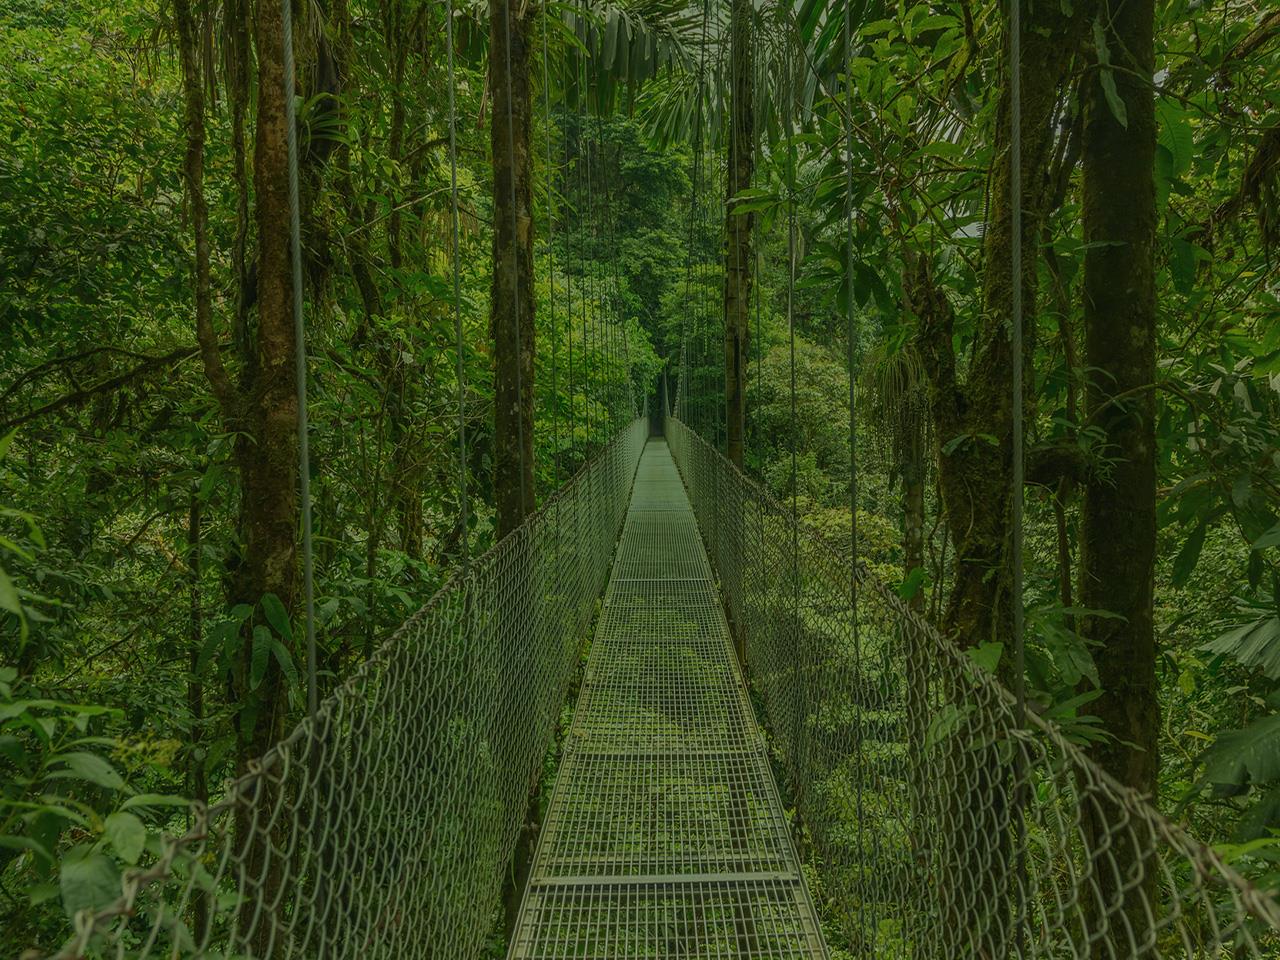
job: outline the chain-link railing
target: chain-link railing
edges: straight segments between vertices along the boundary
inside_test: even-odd
[[[453,579],[287,737],[209,808],[194,810],[194,827],[168,843],[154,863],[126,873],[120,900],[105,909],[75,917],[75,935],[56,956],[64,960],[86,956],[147,956],[384,958],[426,957],[456,960],[478,956],[494,929],[507,866],[521,829],[531,787],[541,773],[579,657],[586,628],[606,581],[649,421],[637,418],[525,525]]]
[[[829,921],[829,942],[857,957],[1247,958],[1280,957],[1280,908],[1208,849],[1157,812],[1148,801],[1107,776],[1053,724],[1029,709],[1021,722],[1014,697],[977,660],[947,640],[863,570],[854,607],[849,564],[678,419],[667,419],[667,438],[687,488],[779,760],[786,772],[817,878],[812,891]]]

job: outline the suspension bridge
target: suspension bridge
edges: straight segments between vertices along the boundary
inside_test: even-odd
[[[859,565],[838,554],[687,424],[689,373],[682,356],[676,400],[657,417],[636,416],[519,528],[472,561],[210,806],[193,805],[188,825],[145,866],[126,872],[116,901],[75,915],[73,934],[55,957],[439,958],[443,960],[659,960],[663,958],[1260,958],[1280,956],[1280,908],[1209,849],[1096,766],[1076,744]],[[541,821],[526,878],[517,870],[532,818]],[[790,284],[794,284],[795,211],[790,212]],[[302,286],[294,215],[295,289]],[[529,805],[543,785],[545,810]],[[455,255],[458,199],[453,176]]]
[[[993,676],[862,571],[855,610],[847,564],[681,421],[667,416],[664,437],[649,437],[649,419],[636,419],[514,535],[468,566],[289,735],[166,847],[153,866],[127,873],[121,898],[106,909],[82,913],[60,958],[116,953],[129,956],[472,958],[506,953],[510,960],[741,957],[1275,957],[1280,910],[1211,851],[1101,771],[1050,722],[1026,713]],[[590,649],[510,943],[498,949],[494,934],[510,863],[588,637]]]

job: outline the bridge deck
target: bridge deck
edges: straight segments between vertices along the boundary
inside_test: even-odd
[[[657,960],[661,958],[825,958],[827,954],[730,640],[729,632],[689,502],[664,440],[651,440],[644,451],[576,709],[509,954],[509,960]]]

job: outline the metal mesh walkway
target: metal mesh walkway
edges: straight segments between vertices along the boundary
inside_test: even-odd
[[[509,960],[656,960],[660,958],[821,958],[827,955],[744,684],[692,510],[665,441],[651,440],[643,453],[577,707],[510,950]]]

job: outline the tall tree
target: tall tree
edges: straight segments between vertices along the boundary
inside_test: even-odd
[[[935,442],[938,446],[939,488],[955,548],[954,580],[945,617],[945,628],[966,646],[1007,639],[1013,599],[1009,594],[1008,546],[1012,436],[1012,370],[1009,331],[1012,297],[1012,213],[1009,201],[1013,171],[1010,159],[1010,83],[1002,82],[994,137],[995,149],[983,246],[982,307],[975,334],[974,357],[962,382],[953,346],[953,313],[926,257],[917,254],[903,279],[907,304],[922,320],[919,349],[929,380]],[[1022,88],[1022,198],[1023,301],[1029,315],[1033,314],[1037,291],[1037,243],[1048,195],[1046,184],[1054,143],[1052,120],[1062,83],[1092,19],[1089,2],[1069,5],[1038,4],[1024,12]]]
[[[533,269],[531,36],[536,9],[532,3],[490,0],[489,79],[492,93],[491,144],[494,191],[494,212],[490,322],[495,374],[495,497],[498,539],[513,533],[534,510],[533,412],[534,310]],[[529,775],[529,800],[517,840],[503,897],[505,926],[512,930],[532,860],[539,815],[537,767],[513,745],[512,753],[503,760],[503,768],[520,777],[520,770]],[[527,677],[536,669],[526,638],[536,634],[531,628],[532,605],[527,580],[517,577],[502,629],[510,634],[516,658],[512,676]],[[531,686],[520,682],[510,694],[517,710],[526,709]],[[518,560],[513,568],[524,569]]]
[[[726,423],[726,454],[740,470],[744,465],[745,393],[750,334],[750,309],[752,278],[752,241],[755,219],[753,212],[737,213],[732,202],[736,195],[751,186],[756,138],[753,102],[754,97],[752,35],[753,6],[751,0],[733,0],[731,11],[731,128],[728,148],[724,309],[724,348]]]
[[[491,142],[494,191],[493,268],[490,315],[495,374],[495,496],[499,539],[516,529],[534,509],[533,418],[534,333],[533,254],[530,39],[536,10],[533,4],[490,0],[490,88],[492,92]]]
[[[208,213],[203,189],[204,99],[196,24],[189,0],[177,0],[175,10],[184,77],[187,141],[183,172],[191,207],[195,247],[196,330],[205,372],[227,428],[236,433],[235,458],[240,478],[239,551],[230,580],[231,600],[257,611],[246,622],[243,650],[236,673],[238,712],[237,772],[246,773],[250,761],[264,754],[283,733],[288,703],[282,670],[269,657],[260,677],[252,670],[255,625],[266,626],[263,598],[272,593],[287,612],[293,609],[298,586],[296,535],[297,521],[297,402],[294,377],[295,339],[291,308],[293,292],[289,267],[288,165],[284,90],[283,23],[279,4],[260,3],[253,22],[253,41],[258,69],[253,187],[258,248],[257,268],[249,274],[257,287],[241,301],[256,304],[257,316],[252,342],[241,345],[250,362],[243,363],[238,383],[233,383],[223,363],[212,315],[209,273]],[[250,847],[267,862],[268,840],[258,838]],[[236,826],[242,835],[253,828],[247,818]],[[267,924],[257,930],[267,936]]]
[[[1013,176],[1021,179],[1022,302],[1033,316],[1037,291],[1037,243],[1048,197],[1047,182],[1055,141],[1052,120],[1067,74],[1092,22],[1092,4],[1032,4],[1024,2],[1020,83],[1022,165],[1015,170],[1011,158],[1012,79],[1004,69],[997,102],[993,157],[983,240],[982,290],[971,363],[959,364],[954,347],[954,311],[926,254],[908,252],[904,283],[905,304],[920,319],[919,348],[928,377],[941,499],[955,551],[952,586],[943,620],[946,631],[965,647],[1010,640],[1013,608],[1023,597],[1013,596],[1010,558],[1013,385],[1010,329],[1013,297],[1013,210],[1010,201]],[[1007,761],[985,749],[955,757],[955,782],[949,815],[958,823],[976,817],[974,836],[943,838],[946,877],[940,888],[940,935],[951,952],[1004,955],[1009,924],[992,916],[988,905],[1010,902],[1013,868],[1008,829],[1012,799]],[[1012,657],[1006,657],[1001,666],[1007,678]]]
[[[1099,55],[1093,66],[1096,76],[1087,86],[1083,148],[1084,303],[1087,422],[1103,431],[1110,466],[1105,475],[1086,479],[1081,532],[1081,602],[1086,609],[1106,611],[1108,615],[1083,617],[1082,634],[1091,643],[1103,690],[1093,706],[1111,737],[1091,747],[1094,758],[1122,783],[1152,797],[1157,786],[1159,714],[1155,669],[1153,598],[1156,548],[1155,366],[1155,192],[1154,0],[1105,0],[1095,30]],[[1128,865],[1139,855],[1125,831],[1105,838],[1117,863]],[[1131,890],[1123,909],[1135,931],[1146,929],[1143,889]],[[1117,811],[1085,804],[1086,827],[1096,836]],[[1104,885],[1120,883],[1111,870],[1101,869],[1098,878]],[[1106,903],[1116,891],[1103,890]]]
[[[253,363],[241,371],[240,384],[233,383],[223,363],[212,316],[207,205],[203,189],[204,97],[195,21],[188,0],[178,0],[175,9],[184,74],[187,140],[183,172],[192,213],[195,250],[196,331],[205,371],[227,427],[237,432],[235,455],[241,481],[238,555],[231,587],[232,600],[256,606],[266,593],[274,593],[289,610],[296,588],[296,397],[293,381],[293,334],[288,266],[287,164],[283,103],[282,24],[278,10],[266,3],[255,21],[255,44],[260,73],[254,179],[260,251],[256,273],[258,317]],[[252,651],[246,650],[239,692],[242,764],[264,752],[283,729],[284,707],[279,674],[270,668],[259,686],[251,683],[247,673]]]

